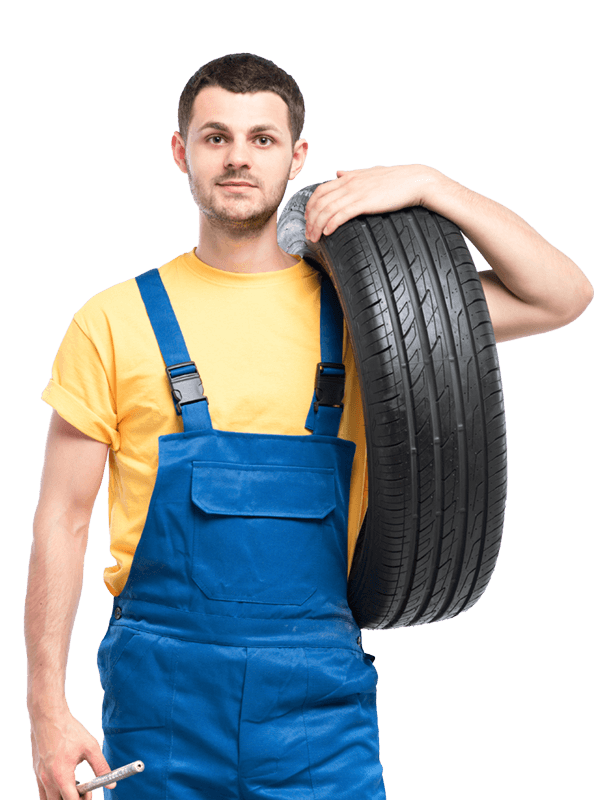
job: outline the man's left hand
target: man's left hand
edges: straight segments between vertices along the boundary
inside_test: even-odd
[[[345,222],[359,215],[383,213],[417,205],[426,205],[426,200],[435,184],[445,176],[431,167],[420,165],[403,165],[387,167],[380,166],[364,169],[337,172],[337,179],[321,184],[313,193],[306,206],[306,237],[316,243],[322,234],[329,235]]]
[[[337,179],[318,186],[306,204],[306,238],[316,243],[322,234],[329,235],[345,222],[361,214],[380,214],[420,205],[454,222],[479,251],[492,269],[479,272],[497,342],[548,331],[566,324],[580,315],[593,297],[593,288],[581,270],[566,256],[551,245],[522,219],[505,207],[464,187],[431,167],[420,165],[406,165],[337,172]]]

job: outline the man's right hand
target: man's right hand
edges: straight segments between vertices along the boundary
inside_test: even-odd
[[[75,767],[84,760],[90,764],[96,776],[105,774],[111,771],[98,742],[67,710],[54,716],[32,719],[31,736],[33,761],[38,787],[40,800],[79,800],[83,797],[87,800],[92,800],[91,791],[82,796],[76,790]],[[117,783],[111,783],[108,788],[114,788]]]
[[[41,800],[70,800],[79,800],[74,773],[75,766],[86,759],[97,775],[110,771],[96,740],[70,713],[65,697],[65,679],[68,649],[81,590],[90,515],[102,479],[108,446],[85,435],[53,412],[49,433],[39,503],[36,511],[25,612],[25,633],[28,661],[28,679],[27,702],[31,720],[33,761]],[[91,793],[86,793],[86,800],[91,800]]]

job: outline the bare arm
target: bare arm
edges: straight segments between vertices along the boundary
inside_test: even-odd
[[[456,223],[484,257],[493,270],[479,272],[497,341],[504,341],[548,331],[568,324],[583,312],[593,297],[593,288],[583,273],[572,260],[551,245],[519,216],[500,204],[474,192],[443,176],[440,191],[431,193],[435,200],[428,200],[429,207]]]
[[[409,206],[422,205],[455,222],[483,255],[493,270],[479,273],[489,309],[496,340],[503,341],[547,331],[567,324],[582,313],[593,297],[593,288],[581,270],[565,255],[551,245],[523,220],[507,208],[466,188],[434,169],[420,165],[381,167],[337,173],[338,179],[318,186],[306,206],[307,236],[316,242],[322,233],[329,234],[345,221],[360,214],[381,213]]]
[[[34,520],[34,534],[25,611],[25,632],[28,660],[28,706],[31,718],[33,759],[41,800],[73,800],[78,800],[79,796],[75,788],[74,767],[85,759],[98,774],[110,771],[97,742],[70,714],[65,696],[65,677],[69,643],[81,592],[84,556],[92,507],[102,479],[108,446],[83,434],[53,412],[48,436],[39,503]]]

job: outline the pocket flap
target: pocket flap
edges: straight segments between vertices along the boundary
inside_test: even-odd
[[[334,509],[336,502],[333,469],[297,466],[229,464],[225,462],[203,462],[193,462],[192,502],[206,513],[241,516],[323,518]]]

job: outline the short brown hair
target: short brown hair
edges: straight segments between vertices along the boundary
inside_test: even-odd
[[[178,115],[179,132],[186,143],[195,98],[202,89],[211,86],[217,86],[235,93],[249,93],[269,91],[277,94],[287,103],[293,144],[299,139],[303,127],[305,111],[303,97],[297,84],[293,78],[270,60],[248,53],[241,53],[222,56],[204,65],[188,81],[180,97]]]

